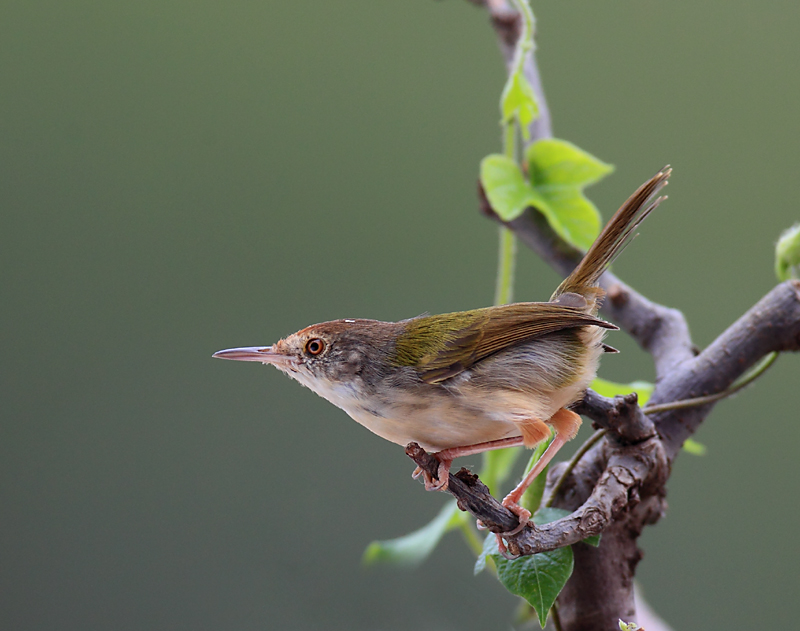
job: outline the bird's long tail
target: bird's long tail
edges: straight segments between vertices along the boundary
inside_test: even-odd
[[[667,183],[672,170],[669,166],[665,167],[644,184],[627,200],[606,225],[576,268],[559,286],[551,298],[551,302],[566,293],[586,294],[588,289],[595,286],[600,276],[631,240],[637,227],[667,196],[656,196]]]

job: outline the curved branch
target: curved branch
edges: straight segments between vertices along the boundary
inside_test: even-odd
[[[600,534],[617,515],[631,506],[631,495],[637,487],[648,485],[662,486],[669,468],[660,442],[656,437],[634,446],[606,443],[607,465],[590,496],[578,509],[564,518],[539,526],[530,523],[517,534],[505,537],[509,551],[516,555],[530,555],[577,543],[588,537]],[[451,477],[446,490],[456,498],[459,508],[469,512],[493,532],[500,533],[512,531],[518,526],[518,518],[495,499],[476,475],[463,468]],[[410,443],[405,451],[419,466],[433,474],[438,471],[438,460],[425,452],[417,443]]]
[[[787,281],[777,286],[735,322],[701,353],[657,384],[649,403],[654,405],[722,392],[765,355],[774,351],[800,351],[800,281]],[[663,440],[670,462],[674,459],[685,439],[695,432],[714,406],[710,404],[698,407],[672,411],[653,415],[653,420]]]
[[[588,499],[573,513],[561,519],[533,528],[526,528],[516,536],[508,538],[507,544],[510,551],[516,554],[533,554],[580,542],[585,538],[602,533],[615,517],[632,507],[636,502],[631,500],[639,497],[640,488],[649,486],[658,487],[665,481],[668,473],[667,460],[660,441],[654,437],[635,446],[624,446],[608,441],[605,446],[609,453],[606,467]]]

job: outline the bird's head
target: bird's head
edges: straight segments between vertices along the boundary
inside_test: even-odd
[[[326,398],[330,399],[329,391],[353,387],[377,372],[381,372],[389,368],[394,346],[394,324],[370,320],[344,319],[309,326],[269,346],[240,347],[219,351],[212,356],[219,358],[270,364]]]

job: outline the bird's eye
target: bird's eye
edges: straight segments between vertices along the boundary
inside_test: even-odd
[[[325,348],[325,344],[322,339],[317,338],[313,338],[307,342],[305,346],[305,350],[309,355],[316,356],[322,353]]]

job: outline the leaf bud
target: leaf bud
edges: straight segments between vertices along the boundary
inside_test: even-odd
[[[775,253],[775,271],[777,276],[780,281],[784,281],[792,279],[800,279],[800,223],[798,223],[782,233],[777,243]]]

